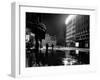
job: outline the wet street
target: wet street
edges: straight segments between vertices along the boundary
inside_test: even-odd
[[[37,13],[27,12],[26,15],[26,39],[25,37],[26,45],[26,67],[33,67],[50,66],[58,66],[81,65],[85,65],[90,64],[90,50],[89,52],[90,46],[90,16],[88,15],[65,14],[61,14],[41,13]]]
[[[87,49],[84,50],[84,49],[75,48],[77,49],[73,48],[68,49],[70,48],[65,49],[67,48],[60,48],[62,49],[58,48],[54,48],[54,49],[53,51],[50,47],[48,50],[48,52],[46,52],[45,48],[42,48],[38,54],[38,55],[37,59],[34,54],[35,53],[28,54],[26,55],[30,55],[26,58],[26,63],[27,61],[26,66],[27,67],[32,67],[47,66],[60,66],[75,65],[82,65],[89,64],[90,63],[89,58],[89,50]]]

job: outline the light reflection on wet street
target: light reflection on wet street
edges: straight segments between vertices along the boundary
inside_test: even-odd
[[[45,49],[40,50],[40,53],[37,55],[39,55],[38,59],[39,60],[37,65],[36,63],[36,60],[34,56],[32,58],[32,54],[30,59],[30,57],[25,60],[27,60],[31,59],[32,60],[26,62],[32,62],[29,64],[31,64],[33,65],[29,67],[33,67],[46,66],[60,66],[75,65],[83,65],[81,64],[85,65],[83,64],[89,64],[90,63],[89,60],[89,51],[83,51],[85,52],[81,51],[77,50],[79,49],[73,50],[57,50],[57,49],[52,51],[50,48],[48,51],[48,53],[46,53]],[[27,63],[28,66],[29,63]]]

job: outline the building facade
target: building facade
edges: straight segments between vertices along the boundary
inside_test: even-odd
[[[89,39],[90,41],[89,37],[90,39],[89,30],[89,15],[74,15],[74,17],[70,19],[68,23],[66,25],[66,42],[67,46],[72,47],[87,48],[89,48]]]
[[[50,47],[51,46],[54,45],[55,47],[57,42],[56,41],[56,36],[52,36],[48,34],[46,34],[45,37],[46,38],[42,40],[42,46],[46,46],[47,43]]]
[[[75,39],[76,27],[76,16],[72,15],[74,16],[70,18],[70,20],[66,25],[66,45],[67,47],[71,47],[75,46]],[[71,18],[72,18],[72,19],[71,20]]]

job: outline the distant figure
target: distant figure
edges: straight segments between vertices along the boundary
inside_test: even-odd
[[[45,57],[45,64],[48,64],[48,48],[49,46],[47,42],[46,46],[46,50]]]
[[[49,46],[47,42],[46,47],[46,55],[48,55],[48,48]]]
[[[51,45],[52,49],[51,55],[53,56],[54,48],[54,44]]]
[[[52,44],[52,52],[54,48],[54,44]]]

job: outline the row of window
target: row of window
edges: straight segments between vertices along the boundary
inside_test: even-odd
[[[76,30],[75,27],[75,26],[71,27],[70,29],[66,29],[66,34],[72,32]]]
[[[81,32],[77,32],[77,34],[75,30],[72,30],[74,31],[70,31],[69,33],[66,33],[66,37],[68,37],[72,35],[78,36],[82,35],[86,35],[89,34],[88,30],[84,30]]]
[[[86,30],[85,30],[81,32],[78,32],[75,34],[76,36],[81,35],[89,34],[90,33]]]
[[[89,39],[89,35],[80,35],[82,36],[78,36],[77,35],[76,40],[84,40]]]
[[[84,38],[89,38],[89,34],[87,33],[80,35],[76,35],[74,32],[72,35],[68,35],[67,34],[66,39],[74,38],[72,39],[77,38],[75,39]]]

